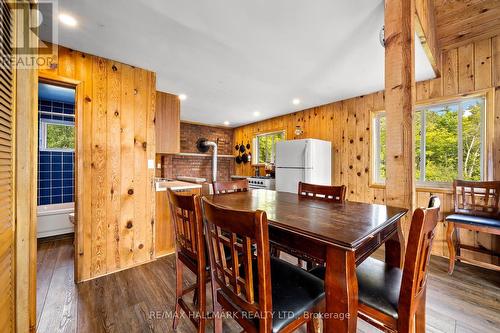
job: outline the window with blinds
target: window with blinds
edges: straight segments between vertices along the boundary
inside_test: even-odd
[[[15,278],[14,269],[14,243],[13,220],[13,146],[12,142],[13,134],[13,70],[5,59],[10,59],[13,51],[12,45],[13,39],[13,16],[10,7],[4,0],[0,0],[0,55],[1,59],[0,66],[0,289],[2,293],[0,300],[0,332],[14,332],[14,282]]]

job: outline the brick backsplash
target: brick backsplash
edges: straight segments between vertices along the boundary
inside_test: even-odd
[[[180,143],[181,153],[199,153],[196,148],[196,141],[200,138],[205,138],[211,141],[218,141],[218,151],[219,155],[233,155],[233,130],[219,127],[215,127],[186,123],[181,123],[180,132]],[[210,183],[212,178],[211,151],[205,156],[185,156],[172,154],[162,155],[162,177],[169,178],[175,178],[179,176],[199,177],[206,178]],[[218,157],[218,180],[230,180],[230,176],[234,174],[234,158],[230,157]]]

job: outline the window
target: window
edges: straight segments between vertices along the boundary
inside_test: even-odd
[[[282,131],[277,132],[262,134],[256,136],[254,145],[256,154],[255,159],[256,163],[274,163],[275,159],[275,153],[276,143],[285,139],[285,133],[286,132]]]
[[[415,119],[415,176],[418,185],[426,185],[450,183],[455,179],[474,180],[484,180],[484,173],[485,109],[485,97],[476,97],[445,103],[416,108]],[[373,156],[373,182],[378,183],[384,183],[386,176],[386,121],[384,112],[378,112],[373,119]]]
[[[40,125],[40,151],[74,151],[75,141],[75,130],[74,123],[70,122],[42,119]]]

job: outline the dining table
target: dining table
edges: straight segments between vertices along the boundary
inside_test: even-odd
[[[358,285],[356,275],[356,267],[377,250],[381,245],[385,243],[385,261],[394,266],[401,267],[404,254],[404,240],[401,225],[401,218],[407,213],[406,209],[377,204],[348,201],[336,203],[320,198],[307,197],[292,193],[261,189],[206,196],[210,202],[229,209],[250,211],[261,210],[266,212],[268,222],[270,244],[305,254],[313,260],[326,263],[325,286],[325,307],[322,315],[325,332],[356,332],[357,320]]]

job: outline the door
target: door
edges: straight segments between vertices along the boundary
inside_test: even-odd
[[[298,183],[302,181],[302,182],[306,182],[306,174],[308,170],[301,168],[276,168],[276,190],[282,192],[298,193]]]
[[[287,141],[281,141],[276,143],[276,168],[285,168],[289,167],[294,168],[303,168],[306,164],[306,151],[307,145],[309,140],[291,140]]]
[[[0,332],[13,332],[15,320],[14,299],[15,295],[14,246],[14,210],[13,195],[14,191],[13,172],[13,131],[14,127],[13,120],[13,80],[14,74],[12,68],[1,66],[0,69],[0,288],[2,295],[0,298]],[[0,36],[4,36],[0,39],[0,57],[12,56],[12,46],[13,20],[12,13],[5,0],[0,0]]]

